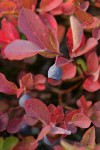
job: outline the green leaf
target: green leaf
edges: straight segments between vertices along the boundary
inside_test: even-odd
[[[74,150],[74,146],[70,144],[69,143],[64,141],[65,140],[61,140],[60,144],[61,144],[64,150]]]
[[[4,141],[4,140],[1,136],[0,141],[0,150],[2,149]]]
[[[87,70],[86,61],[85,63],[84,59],[80,58],[78,58],[76,62],[78,63],[76,64],[80,64],[85,72]],[[80,75],[82,72],[80,68],[78,67],[77,66],[77,70]]]
[[[11,150],[15,147],[18,142],[19,141],[17,137],[11,136],[9,137],[7,137],[4,142],[3,146],[3,150]]]

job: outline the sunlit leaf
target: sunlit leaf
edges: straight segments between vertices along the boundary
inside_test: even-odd
[[[20,12],[18,21],[19,23],[19,27],[21,31],[25,34],[28,39],[34,43],[39,47],[42,49],[44,49],[46,53],[50,52],[52,56],[52,53],[59,53],[58,43],[57,43],[55,38],[51,30],[48,29],[48,28],[43,22],[37,14],[28,9],[23,8]]]
[[[59,6],[62,2],[62,0],[41,0],[40,7],[41,10],[47,12],[45,11],[49,11]]]
[[[17,145],[18,141],[19,141],[17,137],[11,136],[9,137],[7,137],[4,142],[3,147],[4,150],[11,150]]]
[[[70,20],[71,25],[73,40],[73,47],[72,51],[74,52],[80,45],[82,40],[83,33],[83,29],[81,24],[77,19],[76,17],[72,16],[71,15]]]
[[[4,57],[11,60],[21,60],[25,58],[27,58],[33,56],[37,54],[41,51],[44,51],[44,49],[39,48],[37,45],[32,42],[24,40],[16,40],[14,41],[6,46],[6,47],[3,52]]]
[[[92,15],[88,13],[83,11],[76,6],[75,7],[75,14],[80,21],[83,22],[90,24],[92,24],[94,21],[94,19]]]
[[[80,143],[89,148],[93,149],[95,145],[95,129],[96,128],[92,127],[88,129],[83,136],[82,139]]]

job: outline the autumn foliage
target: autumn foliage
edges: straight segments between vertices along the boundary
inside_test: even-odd
[[[100,148],[98,133],[100,126],[100,55],[99,51],[100,47],[100,1],[98,0],[93,1],[77,0],[0,0],[0,22],[1,20],[0,29],[0,78],[0,150],[36,150],[40,149],[55,150],[99,150]],[[92,11],[93,8],[94,14]]]

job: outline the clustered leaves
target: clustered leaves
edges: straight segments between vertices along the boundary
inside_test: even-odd
[[[0,70],[0,92],[15,98],[15,104],[10,106],[9,99],[5,100],[0,100],[0,132],[7,132],[11,135],[15,133],[16,137],[12,136],[0,138],[0,150],[23,150],[35,150],[39,145],[39,141],[43,140],[46,144],[50,146],[55,150],[84,150],[88,149],[93,150],[100,150],[100,145],[95,143],[95,128],[100,128],[100,101],[89,99],[87,98],[89,93],[95,94],[100,88],[100,58],[99,53],[100,27],[100,20],[98,16],[94,16],[86,11],[92,4],[94,8],[100,8],[100,2],[99,0],[89,3],[89,1],[79,0],[40,0],[42,1],[34,0],[2,0],[0,3],[0,17],[1,21],[0,38],[1,60],[10,62],[20,61],[25,64],[25,62],[32,65],[36,60],[41,66],[41,61],[38,61],[37,56],[42,57],[47,61],[53,59],[53,64],[48,66],[48,72],[43,74],[40,73],[36,74],[33,67],[33,72],[29,71],[30,72],[23,71],[19,73],[16,83],[7,79],[6,75]],[[73,136],[74,133],[76,136],[79,129],[82,133],[86,128],[87,130],[81,138],[80,142],[70,142],[64,139]],[[31,130],[31,135],[27,136],[21,135],[21,130],[28,126]],[[31,129],[35,128],[39,130],[35,139]],[[57,100],[56,107],[52,102],[52,97]],[[67,105],[68,96],[73,105]],[[78,96],[74,97],[73,93],[74,89]],[[62,50],[63,44],[64,42],[64,53]],[[47,101],[49,95],[49,105]],[[66,41],[62,42],[64,38]],[[64,25],[63,21],[66,22]]]

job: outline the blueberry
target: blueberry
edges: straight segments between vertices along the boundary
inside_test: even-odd
[[[56,141],[52,142],[52,143],[49,141],[47,136],[44,136],[43,140],[45,144],[48,144],[46,145],[52,146],[56,144]]]
[[[31,127],[26,124],[24,124],[21,128],[19,132],[20,132],[20,134],[24,136],[32,134],[31,133]]]
[[[54,64],[54,65],[51,66],[48,71],[48,78],[51,78],[56,80],[60,80],[62,76],[62,69]]]
[[[30,99],[31,97],[27,94],[22,95],[19,99],[19,105],[24,108],[24,105],[25,101]]]

